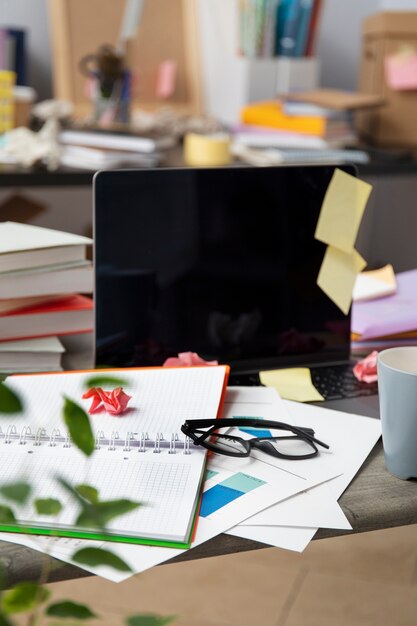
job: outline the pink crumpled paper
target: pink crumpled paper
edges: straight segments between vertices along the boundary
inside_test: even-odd
[[[167,358],[163,364],[164,367],[181,367],[215,365],[219,365],[217,360],[210,361],[206,361],[200,357],[196,352],[187,352],[179,353],[177,357],[173,357]]]
[[[354,366],[353,371],[356,378],[360,381],[367,383],[372,383],[377,381],[377,358],[378,352],[373,350],[368,356],[361,360]]]
[[[99,387],[93,387],[83,394],[81,398],[85,399],[92,398],[92,402],[88,412],[91,414],[97,412],[98,410],[103,409],[111,415],[121,415],[126,409],[131,396],[130,396],[124,392],[122,387],[118,387],[111,391],[105,391]]]

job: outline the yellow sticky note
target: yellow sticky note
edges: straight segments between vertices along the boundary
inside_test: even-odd
[[[336,305],[342,310],[344,314],[348,313],[351,304],[353,291],[357,275],[366,266],[366,262],[356,250],[346,253],[332,246],[328,246],[321,266],[317,280],[317,284]]]
[[[290,368],[288,369],[283,369],[260,372],[260,379],[263,385],[274,387],[278,392],[282,398],[302,402],[323,401],[324,399],[314,386],[311,379],[311,374],[309,368]]]
[[[371,185],[336,168],[326,192],[315,232],[315,238],[325,243],[333,246],[348,253],[353,250],[359,227],[372,187]]]

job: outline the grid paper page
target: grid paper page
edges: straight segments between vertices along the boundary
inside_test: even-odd
[[[151,451],[144,452],[104,449],[97,451],[88,460],[75,448],[51,447],[46,443],[36,447],[30,444],[20,445],[16,442],[11,444],[0,444],[0,470],[4,482],[26,477],[33,487],[33,498],[58,498],[65,506],[57,517],[37,515],[31,504],[19,508],[15,511],[19,521],[31,527],[66,529],[73,529],[79,510],[68,494],[57,482],[56,475],[65,478],[72,486],[88,483],[99,489],[100,500],[126,498],[144,504],[134,511],[119,517],[108,524],[107,531],[118,535],[176,541],[185,541],[189,533],[199,491],[199,485],[205,457],[203,450],[195,449],[191,455],[180,452],[171,455],[166,452],[155,454]],[[88,530],[77,527],[79,531]]]
[[[68,397],[88,411],[92,399],[82,400],[82,395],[86,389],[84,381],[94,375],[114,376],[128,381],[124,388],[125,392],[132,396],[127,409],[121,416],[113,417],[101,411],[90,416],[93,432],[103,431],[105,437],[109,439],[115,430],[122,439],[129,433],[134,433],[136,437],[143,433],[148,433],[152,439],[156,433],[162,433],[168,440],[172,433],[178,433],[181,437],[180,428],[185,419],[196,418],[216,418],[226,371],[225,366],[209,366],[207,367],[181,368],[132,369],[111,371],[81,372],[70,372],[54,374],[15,376],[8,379],[7,384],[17,392],[24,401],[25,410],[22,416],[16,416],[13,421],[18,432],[25,426],[30,426],[32,433],[42,426],[49,434],[55,427],[65,434],[65,429],[61,416],[64,396]]]

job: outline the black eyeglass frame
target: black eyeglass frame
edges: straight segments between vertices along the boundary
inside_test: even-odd
[[[302,460],[312,458],[318,455],[319,451],[316,444],[328,450],[330,446],[314,437],[314,430],[307,427],[297,427],[286,423],[269,420],[261,420],[254,418],[220,418],[216,419],[187,419],[181,427],[181,431],[193,441],[195,445],[200,445],[213,452],[233,457],[249,457],[252,448],[257,448],[270,455],[289,460]],[[266,429],[288,430],[294,434],[289,436],[269,437],[255,437],[251,439],[244,439],[238,436],[219,433],[214,432],[220,428],[226,427],[244,427]],[[293,455],[282,453],[270,445],[271,441],[288,440],[290,439],[301,439],[311,446],[313,452],[302,455]],[[233,452],[219,449],[209,440],[214,437],[225,440],[236,441],[245,451],[237,450]],[[200,430],[207,427],[209,430]]]

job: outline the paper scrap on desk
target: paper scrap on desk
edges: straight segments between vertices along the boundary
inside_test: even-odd
[[[317,284],[338,307],[342,310],[344,314],[348,313],[351,304],[353,291],[357,275],[366,266],[366,262],[356,250],[346,253],[339,249],[329,245],[327,248],[319,273],[317,280]]]
[[[290,368],[286,369],[274,370],[260,372],[260,379],[262,384],[268,387],[274,387],[278,392],[282,398],[302,402],[323,401],[324,399],[314,386],[312,382],[310,370],[307,368]]]
[[[417,52],[411,47],[407,49],[385,57],[384,61],[385,79],[390,89],[395,90],[412,90],[417,89]]]
[[[354,286],[353,295],[353,299],[355,302],[379,298],[396,293],[397,284],[395,275],[392,264],[388,264],[379,269],[362,272],[358,275]]]
[[[315,238],[348,253],[353,250],[359,227],[372,187],[371,185],[336,168],[332,178],[327,189],[315,231]]]

